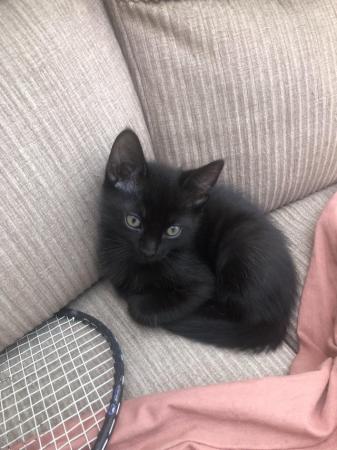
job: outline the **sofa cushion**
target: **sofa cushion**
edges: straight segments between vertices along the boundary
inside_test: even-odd
[[[78,309],[93,315],[101,320],[114,332],[122,347],[126,363],[126,398],[134,397],[155,392],[221,382],[283,374],[287,372],[295,354],[296,344],[296,317],[292,322],[286,342],[277,351],[257,355],[226,350],[192,342],[158,329],[148,329],[133,322],[127,313],[125,302],[117,297],[109,282],[101,282],[72,303],[71,307]],[[302,285],[310,258],[314,230],[316,221],[325,204],[337,189],[336,185],[274,212],[272,216],[278,227],[284,231],[289,240]]]
[[[10,0],[0,3],[0,149],[0,347],[3,347],[51,315],[97,280],[95,253],[96,228],[98,220],[97,208],[104,168],[112,142],[121,129],[129,125],[137,130],[150,157],[149,141],[140,106],[120,50],[104,8],[100,0],[80,0],[72,3],[67,0],[43,1]]]
[[[337,69],[337,18],[334,0],[299,1],[260,0],[255,2],[211,0],[162,0],[154,1],[106,0],[117,35],[125,54],[143,106],[157,157],[163,160],[188,165],[195,165],[220,157],[226,157],[224,179],[238,187],[269,211],[327,186],[337,180]]]

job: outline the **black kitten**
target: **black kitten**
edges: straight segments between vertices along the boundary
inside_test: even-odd
[[[197,169],[184,171],[146,161],[138,137],[130,130],[125,130],[117,138],[113,145],[107,166],[103,192],[100,253],[103,270],[127,302],[130,314],[137,322],[150,326],[161,326],[175,333],[197,341],[233,348],[259,350],[278,347],[285,335],[296,296],[296,276],[293,263],[282,235],[261,211],[226,186],[214,187],[223,166],[223,160],[218,160]]]

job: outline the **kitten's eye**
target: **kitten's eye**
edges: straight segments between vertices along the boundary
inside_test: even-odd
[[[132,229],[139,229],[141,226],[141,221],[139,217],[133,214],[128,214],[125,219],[126,223],[127,226]]]
[[[165,233],[166,233],[167,237],[174,238],[180,235],[181,231],[182,231],[181,227],[177,225],[173,225],[168,228],[167,229]]]

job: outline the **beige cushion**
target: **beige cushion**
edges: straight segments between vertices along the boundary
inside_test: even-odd
[[[105,165],[112,142],[119,131],[127,125],[134,127],[138,131],[149,155],[149,142],[139,103],[104,7],[99,0],[77,0],[35,1],[13,0],[0,3],[0,233],[0,348],[4,346],[39,323],[79,294],[97,280],[95,254],[98,199]]]
[[[156,156],[163,160],[188,165],[195,165],[220,157],[226,157],[224,179],[238,187],[269,211],[327,186],[337,180],[337,24],[336,5],[333,0],[299,1],[259,0],[254,1],[188,0],[137,1],[129,0],[105,0],[110,8],[111,18],[135,81],[152,138]]]
[[[131,320],[126,311],[125,302],[117,298],[108,281],[97,285],[74,302],[71,306],[89,313],[99,318],[114,332],[122,347],[126,363],[126,398],[133,397],[150,393],[199,385],[274,375],[278,375],[287,373],[295,353],[296,346],[295,317],[286,342],[277,351],[257,355],[218,349],[189,341],[161,330],[149,329],[138,325]],[[285,233],[289,239],[302,284],[310,258],[315,223],[326,202],[337,189],[337,185],[312,195],[301,201],[296,202],[273,213],[273,217],[276,223]]]

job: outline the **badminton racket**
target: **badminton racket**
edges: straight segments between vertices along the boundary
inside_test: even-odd
[[[118,343],[108,328],[96,319],[82,312],[66,309],[49,320],[0,353],[0,448],[14,450],[32,450],[43,449],[54,450],[104,449],[111,435],[119,411],[122,394],[124,377],[123,359]]]

